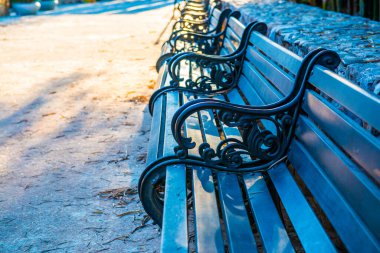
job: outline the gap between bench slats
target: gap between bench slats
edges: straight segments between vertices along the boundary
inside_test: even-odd
[[[284,163],[281,163],[269,171],[269,175],[284,206],[302,244],[302,245],[306,252],[336,252],[335,248],[306,200]]]
[[[280,62],[283,67],[289,71],[294,75],[296,74],[301,64],[302,58],[278,44],[273,42],[268,38],[261,34],[254,31],[251,36],[250,41],[257,49],[270,58],[273,62]]]
[[[237,48],[240,43],[242,38],[235,33],[235,31],[233,31],[229,26],[228,29],[226,31],[226,37],[229,38],[229,39],[233,45]]]
[[[372,231],[379,240],[380,236],[380,216],[373,210],[380,210],[380,189],[346,156],[309,120],[302,118],[299,121],[299,126],[296,131],[297,138],[310,154],[318,163],[326,174],[329,179],[335,186],[365,223],[368,228]]]
[[[310,156],[306,150],[298,141],[293,141],[289,154],[289,159],[299,175],[322,209],[335,229],[347,249],[351,252],[375,252],[379,251],[379,247],[376,243],[376,241],[373,236],[340,194],[326,176],[315,160]]]
[[[264,179],[261,172],[254,174],[248,174],[243,176],[245,184],[245,188],[254,217],[255,222],[264,248],[267,252],[294,252],[288,236],[275,206]],[[227,127],[226,125],[222,124],[223,131],[226,138],[234,138],[241,139],[240,134],[237,128]],[[246,103],[240,98],[235,96],[231,102],[242,105]],[[224,100],[223,96],[218,96],[219,99]],[[271,223],[271,227],[267,225]]]
[[[273,86],[283,94],[289,94],[293,87],[293,80],[295,79],[283,71],[280,67],[272,62],[251,46],[250,45],[247,49],[246,57],[253,66],[269,81],[273,84]]]
[[[245,62],[243,66],[243,75],[249,83],[244,83],[244,85],[239,85],[240,89],[247,95],[246,97],[250,104],[257,104],[251,97],[251,92],[258,94],[264,102],[264,104],[268,104],[276,102],[280,100],[284,96],[274,88],[272,84],[268,82],[266,78],[252,66],[249,62]]]
[[[227,51],[229,55],[230,54],[236,51],[236,48],[234,44],[232,44],[232,43],[229,39],[228,37],[225,37],[223,41],[223,49],[224,47]]]
[[[306,200],[300,191],[298,187],[292,178],[287,178],[292,176],[289,173],[286,168],[286,171],[282,178],[275,177],[275,180],[278,179],[277,182],[279,187],[276,190],[280,196],[283,201],[290,201],[284,204],[285,208],[296,230],[299,234],[305,233],[305,235],[299,236],[300,241],[305,249],[309,249],[316,252],[318,244],[325,244],[327,252],[333,252],[334,248],[330,240],[323,229],[315,215],[309,206]],[[291,194],[294,194],[294,203],[301,203],[302,209],[304,208],[306,209],[301,211],[304,212],[304,218],[311,220],[310,226],[305,226],[305,222],[298,220],[298,216],[297,211],[293,206],[292,208],[291,200],[289,200]],[[316,237],[313,243],[311,240],[310,234],[316,233]],[[256,100],[254,105],[260,105],[264,103]],[[236,103],[242,103],[241,98],[240,101],[231,100],[231,102]],[[283,187],[283,182],[285,182],[289,188],[287,191],[287,187]],[[239,99],[236,95],[234,99]],[[293,223],[293,219],[295,219],[295,223]]]
[[[258,252],[245,206],[243,201],[242,194],[237,176],[225,173],[216,173],[219,192],[219,204],[221,207],[222,214],[226,232],[227,239],[229,247],[229,252],[233,253],[248,252]],[[206,140],[210,145],[214,150],[221,140],[219,132],[217,128],[213,113],[212,111],[208,110],[207,112],[203,112],[201,118]]]
[[[372,176],[375,181],[380,184],[380,161],[379,157],[380,153],[380,141],[374,136],[364,129],[356,122],[331,105],[332,104],[318,94],[312,91],[307,91],[303,108],[316,124],[337,144],[342,150],[350,155],[353,160],[361,166],[368,174]]]
[[[211,171],[208,169],[203,169],[197,166],[193,166],[192,174],[194,206],[194,218],[196,237],[196,244],[197,252],[211,252],[209,253],[218,252],[224,252],[224,244],[221,227],[219,219],[219,215],[213,179]],[[202,143],[203,141],[199,126],[198,116],[193,115],[185,122],[186,136],[190,136],[197,143]],[[197,147],[194,149],[190,149],[188,154],[197,154]],[[184,95],[184,104],[188,100],[186,92]]]
[[[356,115],[360,115],[359,118],[363,120],[380,131],[380,120],[379,113],[375,113],[380,111],[380,104],[379,100],[375,95],[371,94],[354,84],[332,72],[322,67],[317,66],[309,80],[311,84],[325,93],[350,111]]]

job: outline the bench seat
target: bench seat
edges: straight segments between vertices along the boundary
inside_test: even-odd
[[[154,171],[149,176],[157,204],[144,203],[148,194],[142,190],[143,180],[139,186],[140,196],[145,209],[162,227],[162,252],[344,252],[380,252],[380,246],[380,158],[380,140],[368,130],[368,126],[379,131],[380,127],[380,100],[324,67],[316,65],[308,81],[308,87],[303,95],[301,113],[297,121],[294,138],[291,142],[286,156],[266,170],[246,173],[236,173],[222,172],[209,167],[187,163],[168,164],[164,169]],[[239,105],[264,106],[279,102],[291,92],[301,63],[301,58],[276,44],[257,32],[251,32],[236,87],[220,94],[204,94],[186,89],[164,93],[157,97],[152,108],[153,118],[147,165],[153,164],[160,158],[176,155],[175,148],[178,144],[172,130],[172,121],[178,109],[191,102],[195,104],[211,96],[213,100],[223,101]],[[188,150],[188,155],[199,156],[199,145],[207,142],[214,151],[222,140],[230,138],[242,139],[240,129],[226,124],[220,119],[218,111],[210,107],[198,111],[186,119],[182,134],[197,144],[196,148]],[[193,78],[211,73],[195,68],[189,73],[189,65],[178,69],[178,75]],[[159,83],[163,87],[172,85],[167,63],[161,68]],[[265,118],[261,123],[263,129],[274,128]],[[236,50],[236,46],[222,49],[228,54]]]

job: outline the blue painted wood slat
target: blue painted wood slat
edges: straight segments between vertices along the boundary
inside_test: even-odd
[[[321,130],[305,117],[301,117],[299,121],[299,126],[296,131],[297,138],[309,153],[317,162],[329,179],[335,186],[350,205],[366,224],[366,225],[379,240],[380,237],[380,217],[376,210],[380,210],[380,188],[360,169],[339,149],[335,145],[334,143],[325,136]]]
[[[289,154],[289,159],[294,167],[317,202],[324,212],[335,229],[337,233],[347,249],[351,252],[376,252],[380,251],[379,243],[367,228],[360,218],[356,214],[330,181],[323,171],[307,151],[300,143],[295,141],[292,145]]]
[[[283,204],[302,245],[306,252],[336,252],[336,251],[333,245],[311,208],[283,162],[270,170],[269,175]]]
[[[166,168],[166,180],[165,195],[162,232],[161,252],[187,252],[188,250],[187,216],[186,181],[186,169],[184,165],[173,165]],[[167,103],[165,129],[165,140],[163,150],[164,156],[167,155],[173,154],[173,149],[176,143],[172,134],[170,126],[171,121],[170,120],[179,106],[179,97],[178,93],[167,93]]]

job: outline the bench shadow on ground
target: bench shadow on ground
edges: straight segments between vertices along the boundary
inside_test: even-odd
[[[23,105],[19,109],[4,117],[0,117],[0,130],[2,135],[7,138],[11,137],[13,138],[25,132],[29,126],[36,122],[34,118],[34,120],[30,120],[29,114],[39,110],[41,108],[51,99],[51,94],[59,92],[65,89],[69,85],[79,80],[86,78],[86,74],[78,72],[76,72],[66,76],[50,80],[48,85],[41,87],[46,87],[39,91],[39,95],[32,99],[27,103]],[[0,137],[0,145],[5,145],[5,138],[1,139]],[[11,128],[10,125],[14,125]]]
[[[147,142],[149,137],[150,117],[146,107],[143,103],[137,105],[127,101],[121,101],[120,105],[127,103],[131,108],[135,107],[144,110],[140,119],[127,119],[127,113],[116,119],[105,117],[94,124],[94,114],[106,115],[115,105],[111,102],[98,106],[96,102],[88,98],[89,90],[83,89],[63,95],[72,83],[92,77],[85,73],[73,73],[64,77],[52,80],[27,103],[14,113],[0,119],[0,131],[7,133],[0,140],[1,145],[7,144],[7,139],[20,134],[20,141],[26,137],[21,136],[27,131],[33,132],[33,128],[41,127],[41,109],[48,104],[65,97],[65,105],[82,101],[81,107],[61,124],[45,135],[29,143],[25,139],[23,148],[17,157],[8,157],[6,166],[11,174],[1,180],[0,203],[0,241],[4,242],[0,247],[6,246],[5,251],[48,250],[62,244],[58,248],[62,250],[101,250],[104,243],[139,225],[139,218],[118,218],[115,214],[123,211],[123,209],[114,209],[112,203],[96,196],[100,191],[120,187],[136,187],[139,172],[144,168]],[[106,245],[106,247],[125,247],[125,242],[118,240]],[[78,151],[72,143],[76,141],[90,142],[82,146],[83,151]],[[131,146],[127,160],[123,149],[126,145]],[[140,209],[137,201],[125,208]],[[127,120],[131,122],[142,122],[134,127],[128,124],[122,125]],[[123,138],[112,134],[110,127],[116,132],[123,132]],[[25,117],[29,120],[20,123]],[[55,152],[62,155],[51,155]],[[94,235],[98,238],[95,244]],[[77,152],[82,152],[81,157]],[[16,124],[17,128],[12,127]]]

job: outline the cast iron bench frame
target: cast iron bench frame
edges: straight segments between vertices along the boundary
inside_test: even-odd
[[[223,57],[197,55],[193,53],[179,54],[172,58],[160,79],[163,92],[158,92],[151,106],[153,117],[151,138],[146,169],[139,183],[139,194],[145,209],[160,226],[162,211],[157,203],[148,203],[156,193],[153,202],[162,200],[162,183],[164,179],[165,186],[164,217],[162,227],[162,252],[188,252],[193,239],[197,252],[224,252],[227,246],[229,252],[256,252],[258,247],[271,252],[302,250],[309,252],[331,252],[340,251],[363,252],[379,252],[380,218],[377,214],[380,209],[379,168],[380,141],[362,126],[368,125],[380,130],[380,118],[373,113],[380,110],[380,99],[328,70],[337,66],[340,57],[330,51],[318,50],[309,54],[303,61],[297,56],[254,31],[250,31],[250,43],[242,42],[242,49]],[[184,70],[192,64],[209,70],[205,76],[200,75],[182,80]],[[199,79],[207,79],[206,85],[199,85]],[[249,154],[251,161],[247,161],[240,156]],[[235,139],[242,134],[243,141]],[[145,190],[150,187],[153,191]]]

